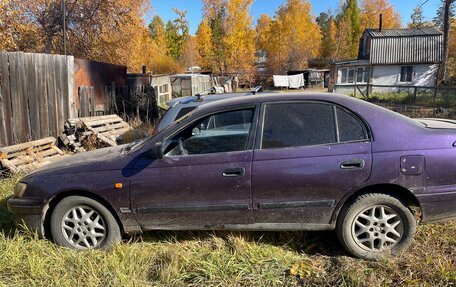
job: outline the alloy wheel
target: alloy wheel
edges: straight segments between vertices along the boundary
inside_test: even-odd
[[[73,247],[81,249],[97,248],[105,239],[107,234],[106,223],[100,214],[94,209],[85,205],[78,205],[68,210],[63,217],[61,225],[63,234],[68,243],[70,243]]]
[[[393,209],[384,205],[374,205],[365,209],[356,215],[351,228],[351,234],[356,244],[361,248],[367,251],[374,252],[382,252],[393,247],[402,237],[404,232],[404,228],[402,220],[399,214]]]

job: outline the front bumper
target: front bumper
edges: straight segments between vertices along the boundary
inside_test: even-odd
[[[46,205],[45,201],[40,198],[13,198],[8,199],[7,204],[8,210],[15,215],[15,221],[17,225],[25,225],[28,229],[32,231],[36,231],[40,237],[44,237],[44,212]]]

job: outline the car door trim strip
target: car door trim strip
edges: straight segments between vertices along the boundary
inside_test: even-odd
[[[137,211],[139,213],[155,213],[178,212],[197,212],[212,211],[235,210],[245,210],[249,209],[249,204],[226,204],[224,205],[212,205],[190,206],[184,206],[162,207],[148,207],[138,208]]]
[[[258,203],[258,208],[261,209],[271,209],[286,208],[290,208],[311,207],[330,207],[334,206],[335,202],[335,200],[318,200],[316,201],[303,201],[281,202],[276,202]]]

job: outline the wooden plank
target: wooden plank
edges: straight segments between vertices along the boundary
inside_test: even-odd
[[[56,121],[57,117],[56,108],[57,110],[56,99],[56,93],[55,72],[55,68],[53,59],[53,55],[45,55],[45,58],[47,70],[46,77],[46,81],[48,100],[48,105],[49,127],[49,131],[52,136],[54,136],[58,134]]]
[[[60,155],[53,149],[48,149],[39,153],[34,153],[30,155],[16,157],[15,159],[10,160],[10,163],[18,167],[21,165],[28,164],[35,162],[39,162],[49,156]]]
[[[69,107],[69,111],[68,118],[73,118],[77,117],[76,96],[74,92],[75,90],[74,73],[74,57],[72,56],[68,56],[67,59],[67,63],[68,71],[67,76],[68,74],[68,87]]]
[[[100,133],[98,134],[102,134],[102,135],[110,137],[111,136],[117,136],[121,135],[126,132],[131,130],[130,126],[129,128],[118,129],[113,131],[111,131]]]
[[[63,152],[54,145],[55,141],[55,138],[47,138],[39,140],[8,147],[2,148],[0,152],[0,161],[3,167],[8,168],[13,174],[22,171],[26,172],[35,167],[37,167],[51,161],[55,158],[63,156]]]
[[[14,174],[19,172],[18,168],[17,168],[12,164],[11,164],[9,160],[5,159],[0,159],[0,163],[1,163],[3,167],[7,168],[9,170],[13,173],[14,173]]]
[[[20,90],[20,94],[22,98],[21,101],[22,117],[23,117],[21,129],[22,129],[22,133],[21,142],[24,142],[32,140],[32,136],[30,119],[29,112],[30,114],[29,107],[29,102],[27,90],[28,88],[28,80],[26,74],[26,54],[19,52],[18,55],[18,87]]]
[[[92,86],[89,87],[90,99],[90,113],[88,113],[92,116],[95,116],[95,96],[94,87]]]
[[[5,153],[9,153],[27,149],[30,148],[34,148],[32,147],[39,146],[49,144],[54,144],[56,140],[54,137],[49,137],[47,138],[38,140],[19,144],[11,146],[5,147],[0,148],[0,152]]]
[[[5,121],[4,108],[4,103],[2,93],[1,84],[1,80],[0,83],[0,147],[8,145],[7,138],[7,130]],[[1,63],[0,66],[0,74],[2,73],[1,68]]]
[[[18,73],[18,64],[17,53],[9,53],[10,80],[10,90],[12,102],[12,119],[13,139],[12,143],[14,144],[19,143],[24,141],[22,135],[22,124],[23,116],[22,118],[21,99],[22,99],[19,86],[18,79],[19,78]]]
[[[100,134],[99,135],[98,133],[97,138],[106,143],[110,145],[111,146],[116,146],[117,144],[117,143],[113,141],[109,138],[104,135]]]
[[[69,118],[70,118],[70,105],[69,84],[69,79],[68,81],[69,76],[68,57],[66,56],[62,56],[61,58],[62,72],[61,76],[62,90],[63,111],[62,126],[62,131],[63,129],[63,125],[65,121]]]
[[[65,154],[57,147],[58,146],[53,145],[52,144],[51,149],[55,150],[58,154],[63,155]]]
[[[39,107],[38,97],[37,90],[37,64],[38,55],[34,54],[25,54],[26,71],[27,83],[27,96],[29,103],[28,107],[30,121],[31,133],[32,140],[36,140],[42,138],[41,133]]]
[[[110,115],[106,115],[100,116],[89,117],[81,118],[82,119],[86,122],[94,122],[102,120],[110,120],[114,121],[115,120],[119,121],[119,120],[123,121],[118,115],[114,114]]]
[[[49,136],[51,135],[49,128],[50,124],[49,123],[48,100],[47,85],[47,74],[46,55],[40,53],[37,57],[37,93],[39,106],[40,132],[42,137]]]
[[[86,125],[91,127],[95,127],[97,126],[109,124],[122,123],[122,122],[126,124],[127,125],[123,120],[119,118],[120,119],[101,119],[97,121],[91,121],[93,122],[87,121],[83,118],[81,118],[81,122],[82,122]]]
[[[48,144],[29,148],[13,152],[7,153],[0,153],[4,158],[10,159],[21,156],[28,155],[32,153],[35,153],[40,152],[44,150],[46,150],[50,148],[54,145],[54,143],[50,143]]]
[[[64,94],[63,87],[63,72],[64,66],[63,60],[66,56],[57,55],[53,55],[53,63],[55,67],[56,94],[56,134],[53,136],[58,136],[63,130],[63,124],[66,119],[64,116],[64,103],[63,96],[64,98],[63,92]]]
[[[0,52],[0,77],[2,96],[3,107],[4,121],[6,132],[5,145],[9,145],[13,144],[12,125],[12,113],[11,106],[10,83],[10,78],[9,63],[8,54],[4,52]]]
[[[99,127],[92,128],[93,131],[99,133],[105,132],[108,131],[113,131],[117,129],[130,128],[127,124],[123,122],[121,123],[113,124],[109,124]]]

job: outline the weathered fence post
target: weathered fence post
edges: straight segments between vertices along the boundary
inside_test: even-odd
[[[94,87],[92,86],[90,86],[90,110],[89,114],[92,116],[95,116],[95,101],[94,97],[95,97],[94,91]]]

